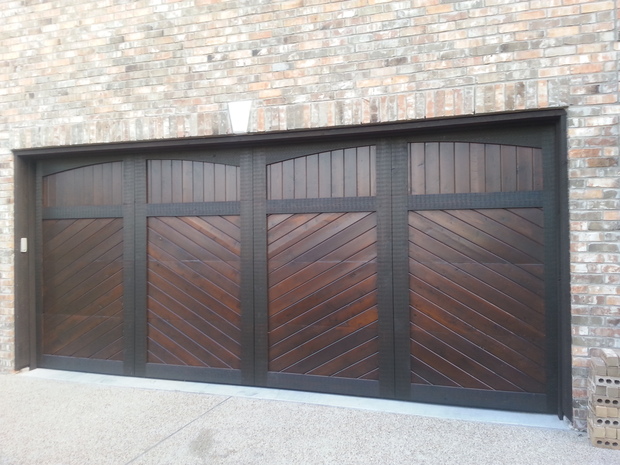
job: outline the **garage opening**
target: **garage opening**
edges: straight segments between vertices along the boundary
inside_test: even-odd
[[[264,386],[538,412],[557,412],[559,395],[558,212],[557,153],[554,127],[524,125],[511,129],[397,133],[290,144],[263,143],[256,146],[199,148],[181,150],[117,151],[103,156],[41,159],[36,163],[37,259],[37,366],[140,376]]]

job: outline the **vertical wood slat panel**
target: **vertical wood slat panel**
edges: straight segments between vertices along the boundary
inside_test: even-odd
[[[425,187],[426,185],[425,194],[440,194],[439,183],[440,176],[439,157],[439,143],[425,143]]]
[[[86,166],[49,175],[43,178],[43,207],[49,207],[93,206],[110,205],[119,205],[123,203],[122,162],[111,162],[107,163]]]
[[[501,192],[501,170],[500,145],[490,144],[485,145],[485,192]]]
[[[482,193],[486,192],[486,184],[485,149],[485,144],[470,144],[470,171],[471,193]]]
[[[360,147],[357,151],[357,177],[356,181],[357,191],[356,196],[369,196],[373,195],[371,188],[372,186],[365,180],[369,180],[371,176],[371,170],[370,147]]]
[[[342,150],[337,150],[332,152],[331,157],[331,176],[332,180],[331,187],[331,191],[332,197],[344,197],[344,154]]]
[[[319,198],[327,198],[331,197],[331,178],[332,174],[331,165],[331,152],[324,152],[319,154]]]
[[[181,160],[147,160],[148,182],[148,202],[152,204],[161,203],[181,203],[227,201],[238,201],[240,197],[240,172],[238,166]]]
[[[534,149],[526,147],[518,147],[516,157],[517,185],[517,190],[522,191],[529,190],[533,190],[533,161],[532,157]]]
[[[454,143],[447,143],[441,142],[439,154],[440,172],[439,176],[440,184],[440,193],[455,193],[455,164]]]
[[[307,172],[306,181],[306,198],[319,198],[319,158],[317,154],[306,157],[306,168]]]
[[[343,185],[344,190],[343,197],[353,197],[357,196],[357,168],[358,162],[356,149],[345,149],[344,154],[344,162]]]
[[[307,167],[306,163],[307,157],[303,157],[292,160],[294,164],[294,193],[293,197],[297,199],[307,198],[307,184],[308,178],[307,171]]]
[[[516,146],[500,146],[501,170],[501,188],[502,192],[510,192],[517,191],[517,176],[516,153]]]
[[[425,175],[426,171],[424,143],[412,143],[410,145],[409,160],[410,158],[409,167],[409,191],[411,195],[421,195],[426,193]]]
[[[455,193],[467,193],[471,192],[470,182],[471,176],[469,175],[470,167],[470,157],[469,144],[465,143],[455,143],[454,153],[455,169]]]
[[[542,150],[535,147],[532,154],[533,178],[533,190],[543,190],[543,173]]]
[[[370,175],[368,179],[370,184],[371,196],[376,196],[376,182],[377,178],[376,171],[376,146],[369,146],[370,152]]]
[[[358,147],[319,153],[274,163],[267,166],[267,195],[269,200],[371,196],[376,195],[375,162],[375,151],[374,146]]]
[[[409,143],[409,195],[468,193],[485,193],[542,190],[542,153],[541,149],[508,145],[469,143],[426,142],[426,143]]]

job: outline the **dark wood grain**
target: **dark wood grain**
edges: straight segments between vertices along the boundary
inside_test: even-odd
[[[79,220],[52,220],[43,222],[43,254],[45,258],[42,273],[42,354],[89,358],[121,360],[123,340],[123,276],[122,219]]]
[[[333,198],[367,196],[375,196],[375,151],[374,146],[364,146],[319,153],[274,163],[267,166],[267,195],[269,200],[321,198]]]
[[[524,209],[506,210],[487,210],[409,212],[410,238],[410,267],[411,357],[412,383],[519,392],[543,393],[545,389],[545,318],[542,281],[537,275],[524,272],[525,267],[543,268],[542,229],[529,221],[527,225],[519,224],[518,219],[529,216],[536,218],[538,213],[527,214]],[[524,282],[516,278],[529,276]]]
[[[43,207],[99,206],[104,205],[120,205],[123,201],[122,176],[123,162],[110,162],[110,163],[91,165],[73,169],[45,176],[42,181],[43,201]]]
[[[198,366],[214,368],[239,369],[241,362],[240,257],[240,218],[233,216],[223,217],[182,217],[148,218],[147,309],[148,329],[147,340],[148,354],[147,361],[153,363]]]
[[[409,195],[468,193],[481,193],[529,191],[542,189],[542,158],[540,149],[507,145],[454,142],[409,143]]]
[[[153,204],[166,203],[182,203],[228,201],[238,201],[240,189],[240,172],[238,166],[186,160],[147,160],[148,184],[147,193],[148,202]]]
[[[277,372],[371,379],[378,379],[378,332],[376,242],[376,214],[360,213],[341,214],[312,214],[278,215],[269,223],[274,232],[273,238],[270,229],[268,235],[269,307],[269,370]],[[294,226],[286,226],[289,221]]]

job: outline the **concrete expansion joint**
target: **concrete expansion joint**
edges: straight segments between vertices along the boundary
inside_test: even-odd
[[[225,399],[213,406],[212,406],[202,413],[173,432],[151,446],[138,455],[133,459],[125,464],[128,465],[133,463],[139,459],[144,456],[150,451],[157,448],[162,444],[169,440],[190,426],[218,408],[228,401],[231,397],[226,397]]]

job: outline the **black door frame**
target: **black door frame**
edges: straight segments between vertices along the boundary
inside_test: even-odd
[[[545,206],[558,215],[553,215],[556,227],[552,243],[558,244],[553,251],[555,258],[552,262],[554,275],[559,281],[552,297],[558,309],[556,325],[558,338],[553,349],[549,354],[557,368],[557,415],[571,417],[572,409],[570,354],[570,317],[568,277],[568,201],[566,191],[567,177],[565,140],[566,134],[565,111],[558,109],[507,114],[452,118],[413,122],[384,124],[350,128],[340,128],[238,136],[223,136],[159,141],[14,150],[16,165],[16,219],[15,244],[18,251],[21,237],[29,238],[31,246],[38,229],[36,217],[33,213],[33,191],[36,161],[59,157],[81,157],[82,162],[93,157],[135,155],[157,152],[184,152],[188,150],[233,147],[243,152],[247,164],[253,158],[252,151],[260,152],[260,146],[274,146],[306,143],[316,141],[334,146],[334,142],[354,138],[358,140],[383,137],[391,139],[400,136],[433,133],[434,140],[441,136],[454,140],[454,136],[459,130],[466,134],[475,129],[488,133],[509,132],[516,127],[550,127],[554,144],[552,157],[547,157],[545,168],[545,184],[552,187],[546,198]],[[35,263],[31,248],[29,253],[16,253],[16,330],[17,336],[16,367],[36,367],[36,338],[33,322],[36,318],[36,306],[26,290],[31,288],[36,280]],[[263,192],[265,187],[254,178],[242,180],[248,190],[254,193]],[[254,261],[261,259],[256,237],[262,234],[253,234],[252,250],[247,251]],[[392,210],[402,208],[400,196],[392,197]],[[252,225],[262,216],[252,207]],[[261,283],[252,282],[253,293],[261,290]],[[245,211],[249,212],[251,201],[245,198]],[[392,297],[396,308],[399,304],[396,291]],[[399,325],[395,325],[395,335],[399,339]],[[403,365],[403,360],[395,360],[395,366]],[[245,226],[247,241],[250,227]],[[257,341],[255,351],[260,347],[262,341]],[[260,327],[260,320],[253,326]]]

